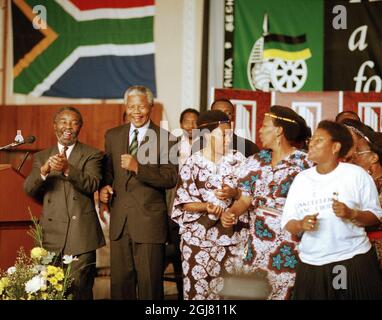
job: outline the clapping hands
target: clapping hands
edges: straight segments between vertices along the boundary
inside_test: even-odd
[[[48,159],[40,169],[40,173],[44,176],[48,175],[51,171],[56,171],[61,172],[66,175],[68,175],[69,169],[69,165],[68,160],[64,154],[55,154]]]

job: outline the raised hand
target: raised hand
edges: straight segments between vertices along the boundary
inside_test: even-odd
[[[333,201],[332,208],[336,216],[341,218],[348,219],[353,219],[356,213],[355,210],[351,209],[348,207],[343,203],[337,200],[333,199]]]
[[[121,157],[121,167],[126,170],[132,171],[136,173],[137,173],[138,169],[138,163],[135,157],[129,154],[122,154]]]
[[[314,231],[317,225],[317,219],[318,213],[315,214],[311,215],[306,215],[301,221],[301,227],[303,231]]]
[[[50,164],[50,159],[49,159],[44,163],[45,164],[41,166],[40,170],[40,174],[44,176],[46,176],[50,173],[51,169]]]
[[[68,160],[64,154],[57,154],[55,155],[50,157],[48,161],[51,168],[51,170],[62,172],[67,175],[69,166]]]

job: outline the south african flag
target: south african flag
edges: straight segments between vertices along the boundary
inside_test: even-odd
[[[12,9],[14,64],[13,72],[14,76],[13,92],[38,96],[49,96],[75,98],[122,98],[125,89],[132,85],[143,85],[149,87],[156,95],[154,55],[153,22],[155,7],[154,0],[51,0],[46,1],[36,0],[12,0]],[[33,12],[42,5],[46,10],[46,28],[35,29],[32,22],[40,12]]]

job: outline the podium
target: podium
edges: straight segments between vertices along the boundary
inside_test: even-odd
[[[28,255],[30,250],[34,245],[34,239],[27,234],[27,232],[32,224],[28,208],[30,208],[32,216],[39,217],[42,211],[42,206],[24,193],[23,188],[24,178],[13,169],[10,164],[0,164],[0,269],[5,270],[14,264],[18,249],[22,246]]]

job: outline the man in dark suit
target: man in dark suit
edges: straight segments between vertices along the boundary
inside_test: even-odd
[[[43,203],[43,211],[40,221],[43,232],[43,247],[49,251],[62,255],[75,255],[79,260],[72,263],[72,273],[75,278],[71,288],[75,299],[93,299],[92,288],[94,283],[96,254],[96,249],[104,245],[105,242],[94,205],[93,193],[98,190],[101,178],[103,153],[96,149],[79,142],[78,138],[83,122],[80,112],[72,107],[64,107],[55,114],[54,121],[54,128],[58,141],[57,145],[35,154],[33,168],[30,174],[26,179],[24,185],[25,192]]]
[[[258,152],[259,152],[259,147],[253,142],[249,140],[242,137],[238,136],[234,133],[233,133],[231,149],[237,150],[242,153],[246,157],[248,157]],[[230,100],[226,99],[218,99],[213,102],[211,106],[211,110],[218,110],[222,111],[227,114],[234,128],[234,110],[235,112],[234,106]]]
[[[177,166],[173,164],[176,159],[176,147],[174,152],[175,158],[170,162],[169,150],[176,141],[168,132],[160,128],[149,120],[153,105],[153,96],[150,90],[141,86],[132,86],[126,92],[124,98],[126,113],[130,123],[108,130],[105,136],[106,159],[105,164],[103,187],[100,192],[100,200],[104,203],[110,203],[111,277],[111,299],[163,299],[163,281],[164,247],[167,236],[167,221],[166,190],[175,186],[177,178]]]

